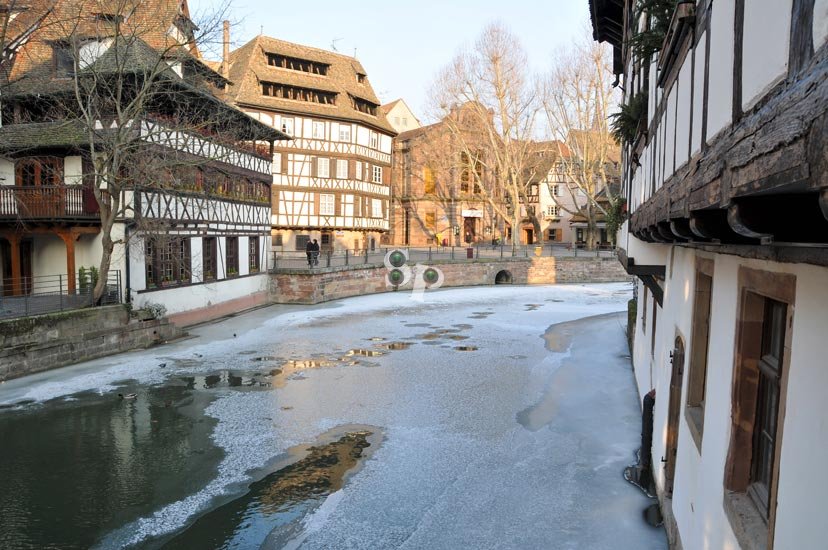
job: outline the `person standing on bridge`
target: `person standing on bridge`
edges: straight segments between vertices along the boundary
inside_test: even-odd
[[[306,254],[309,268],[313,268],[313,264],[314,256],[313,258],[314,245],[312,241],[308,240],[306,244]]]

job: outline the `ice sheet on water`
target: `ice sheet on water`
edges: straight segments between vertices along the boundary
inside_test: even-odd
[[[193,331],[203,338],[172,346],[125,355],[96,372],[67,373],[28,387],[22,395],[41,400],[90,389],[109,392],[117,380],[132,378],[143,384],[160,383],[168,376],[234,367],[253,356],[270,355],[288,358],[364,346],[366,335],[397,341],[419,334],[420,328],[381,321],[390,316],[416,324],[426,321],[439,329],[460,325],[479,351],[458,353],[418,344],[374,358],[381,368],[354,366],[311,369],[282,389],[252,393],[221,392],[205,413],[218,420],[212,438],[226,452],[215,479],[200,491],[115,532],[103,544],[112,547],[177,530],[216,497],[250,481],[250,474],[296,444],[313,442],[320,433],[344,423],[382,426],[386,432],[385,443],[332,502],[308,520],[304,547],[330,547],[334,535],[314,527],[323,524],[337,527],[331,532],[358,547],[436,545],[430,528],[446,534],[439,521],[446,514],[466,515],[471,522],[483,509],[540,522],[556,510],[577,508],[570,498],[581,470],[570,459],[584,443],[565,429],[551,438],[526,430],[515,422],[515,413],[535,403],[567,353],[548,353],[541,335],[551,324],[625,309],[632,288],[626,284],[451,289],[428,293],[423,304],[402,293],[367,296],[309,308],[266,309]],[[492,526],[483,525],[464,542],[449,535],[442,543],[482,542]],[[531,547],[540,541],[518,532],[509,535]],[[176,368],[176,360],[192,358],[198,353],[206,360]],[[484,319],[466,320],[472,311],[492,310]],[[561,489],[560,494],[544,494],[550,484]],[[528,313],[524,303],[544,304]],[[501,492],[516,497],[492,501]],[[2,389],[0,403],[13,393]],[[164,370],[156,366],[163,360],[169,364]]]

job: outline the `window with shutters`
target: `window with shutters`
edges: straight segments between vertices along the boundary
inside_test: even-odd
[[[249,273],[257,273],[260,268],[260,259],[259,236],[251,236],[248,240],[248,259]]]
[[[741,547],[768,547],[772,537],[777,508],[776,503],[778,460],[784,423],[786,376],[790,363],[789,350],[791,346],[796,275],[751,269],[741,266],[738,273],[740,302],[737,311],[729,450],[725,466],[725,512]]]
[[[351,142],[351,126],[341,125],[339,127],[339,141],[344,142]]]
[[[382,205],[382,201],[379,199],[372,199],[372,218],[382,218],[383,216]]]
[[[226,237],[226,277],[233,277],[238,275],[239,265],[239,256],[238,237]]]
[[[330,160],[327,158],[319,157],[316,159],[317,163],[317,177],[322,178],[328,178],[330,175]]]
[[[315,139],[325,139],[325,122],[320,122],[314,121],[312,124],[312,137]]]
[[[373,166],[372,181],[374,183],[382,184],[382,171],[383,170],[381,166]]]
[[[204,237],[202,240],[202,281],[213,281],[217,279],[217,237]]]
[[[348,160],[344,159],[337,159],[336,164],[336,177],[339,179],[348,179]]]
[[[557,197],[560,196],[560,185],[556,184],[554,185],[549,186],[550,192],[553,197]]]
[[[320,210],[319,215],[335,215],[335,196],[332,194],[320,194]]]
[[[436,189],[434,174],[432,170],[428,167],[424,167],[423,171],[424,187],[424,194],[434,194]]]

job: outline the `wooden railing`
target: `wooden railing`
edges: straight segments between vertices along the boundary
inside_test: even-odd
[[[23,187],[19,186],[0,185],[0,219],[31,219],[96,217],[98,210],[98,206],[93,196],[80,185]]]

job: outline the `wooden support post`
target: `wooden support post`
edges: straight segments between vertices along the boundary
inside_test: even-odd
[[[22,284],[22,280],[20,250],[20,236],[15,234],[5,236],[10,244],[11,266],[12,292],[13,297],[21,295]]]
[[[76,234],[69,232],[59,232],[58,234],[64,242],[66,247],[67,261],[67,289],[69,294],[75,294],[76,288],[75,257],[75,240],[78,236]]]

